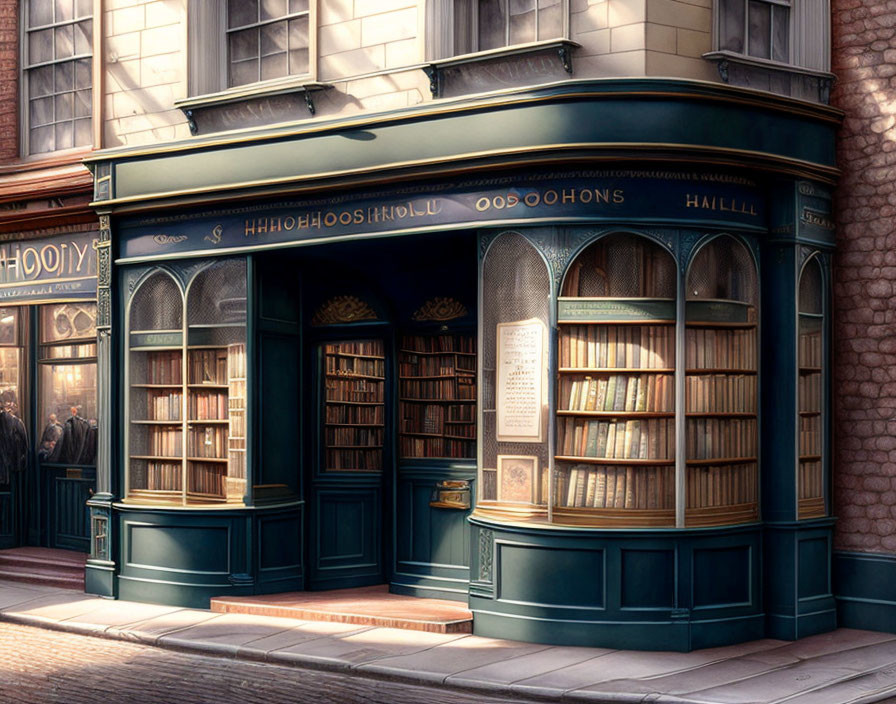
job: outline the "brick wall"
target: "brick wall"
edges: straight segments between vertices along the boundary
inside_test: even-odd
[[[16,0],[0,0],[0,162],[17,158],[19,152],[18,141],[18,29],[17,4]]]
[[[896,73],[896,8],[876,0],[833,0],[833,70],[838,76],[832,102],[846,112],[838,149],[838,163],[843,172],[837,194],[838,248],[835,265],[834,301],[835,309],[835,408],[834,509],[839,518],[835,547],[846,550],[896,553],[896,297]]]

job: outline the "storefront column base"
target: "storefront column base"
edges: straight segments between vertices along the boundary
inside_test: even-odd
[[[101,560],[88,559],[85,571],[85,593],[102,597],[113,598],[117,598],[116,579],[116,566],[114,562]]]

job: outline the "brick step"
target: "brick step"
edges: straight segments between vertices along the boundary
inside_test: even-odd
[[[52,570],[61,573],[75,575],[83,574],[85,566],[84,561],[69,561],[63,562],[52,560],[48,560],[44,557],[18,554],[8,554],[0,551],[0,569],[7,567],[22,567],[44,569]]]
[[[0,580],[4,580],[70,589],[83,591],[84,587],[83,570],[80,575],[74,575],[61,573],[57,570],[30,566],[26,567],[6,565],[0,565]]]

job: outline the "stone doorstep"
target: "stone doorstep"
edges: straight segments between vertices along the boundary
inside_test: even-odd
[[[45,548],[26,547],[0,551],[0,579],[11,581],[84,591],[84,571],[87,556],[83,553]]]

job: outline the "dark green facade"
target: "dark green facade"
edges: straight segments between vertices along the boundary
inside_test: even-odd
[[[468,601],[474,612],[474,633],[550,643],[686,650],[763,637],[794,638],[835,628],[836,612],[831,587],[832,508],[827,488],[823,517],[799,520],[798,322],[800,277],[807,260],[818,262],[828,298],[833,234],[829,218],[837,111],[754,91],[683,80],[612,80],[568,82],[350,119],[326,120],[193,139],[153,148],[101,152],[91,158],[101,230],[99,283],[101,399],[111,409],[102,428],[97,493],[90,502],[94,533],[88,571],[88,592],[130,599],[203,606],[214,596],[335,588],[387,582],[395,592]],[[748,250],[759,274],[759,516],[733,525],[688,526],[682,499],[667,526],[594,527],[477,509],[480,477],[477,459],[400,460],[396,442],[399,389],[395,358],[401,336],[435,332],[483,336],[482,269],[491,245],[507,232],[522,236],[544,263],[548,291],[549,447],[553,441],[558,308],[562,279],[579,253],[608,234],[625,232],[659,244],[673,259],[682,281],[696,249],[716,235],[732,236]],[[198,272],[223,257],[246,262],[247,489],[238,504],[165,506],[127,497],[128,450],[124,420],[130,384],[126,377],[130,305],[145,280],[161,271],[185,291]],[[359,477],[321,471],[321,349],[330,341],[381,339],[385,356],[384,471]],[[314,316],[332,297],[347,294],[360,298],[374,317],[317,324]],[[473,511],[432,503],[438,482],[470,483]],[[444,323],[415,320],[415,310],[436,297],[451,297],[465,310]],[[825,418],[824,483],[830,484],[829,419]],[[480,420],[478,444],[489,442]]]

